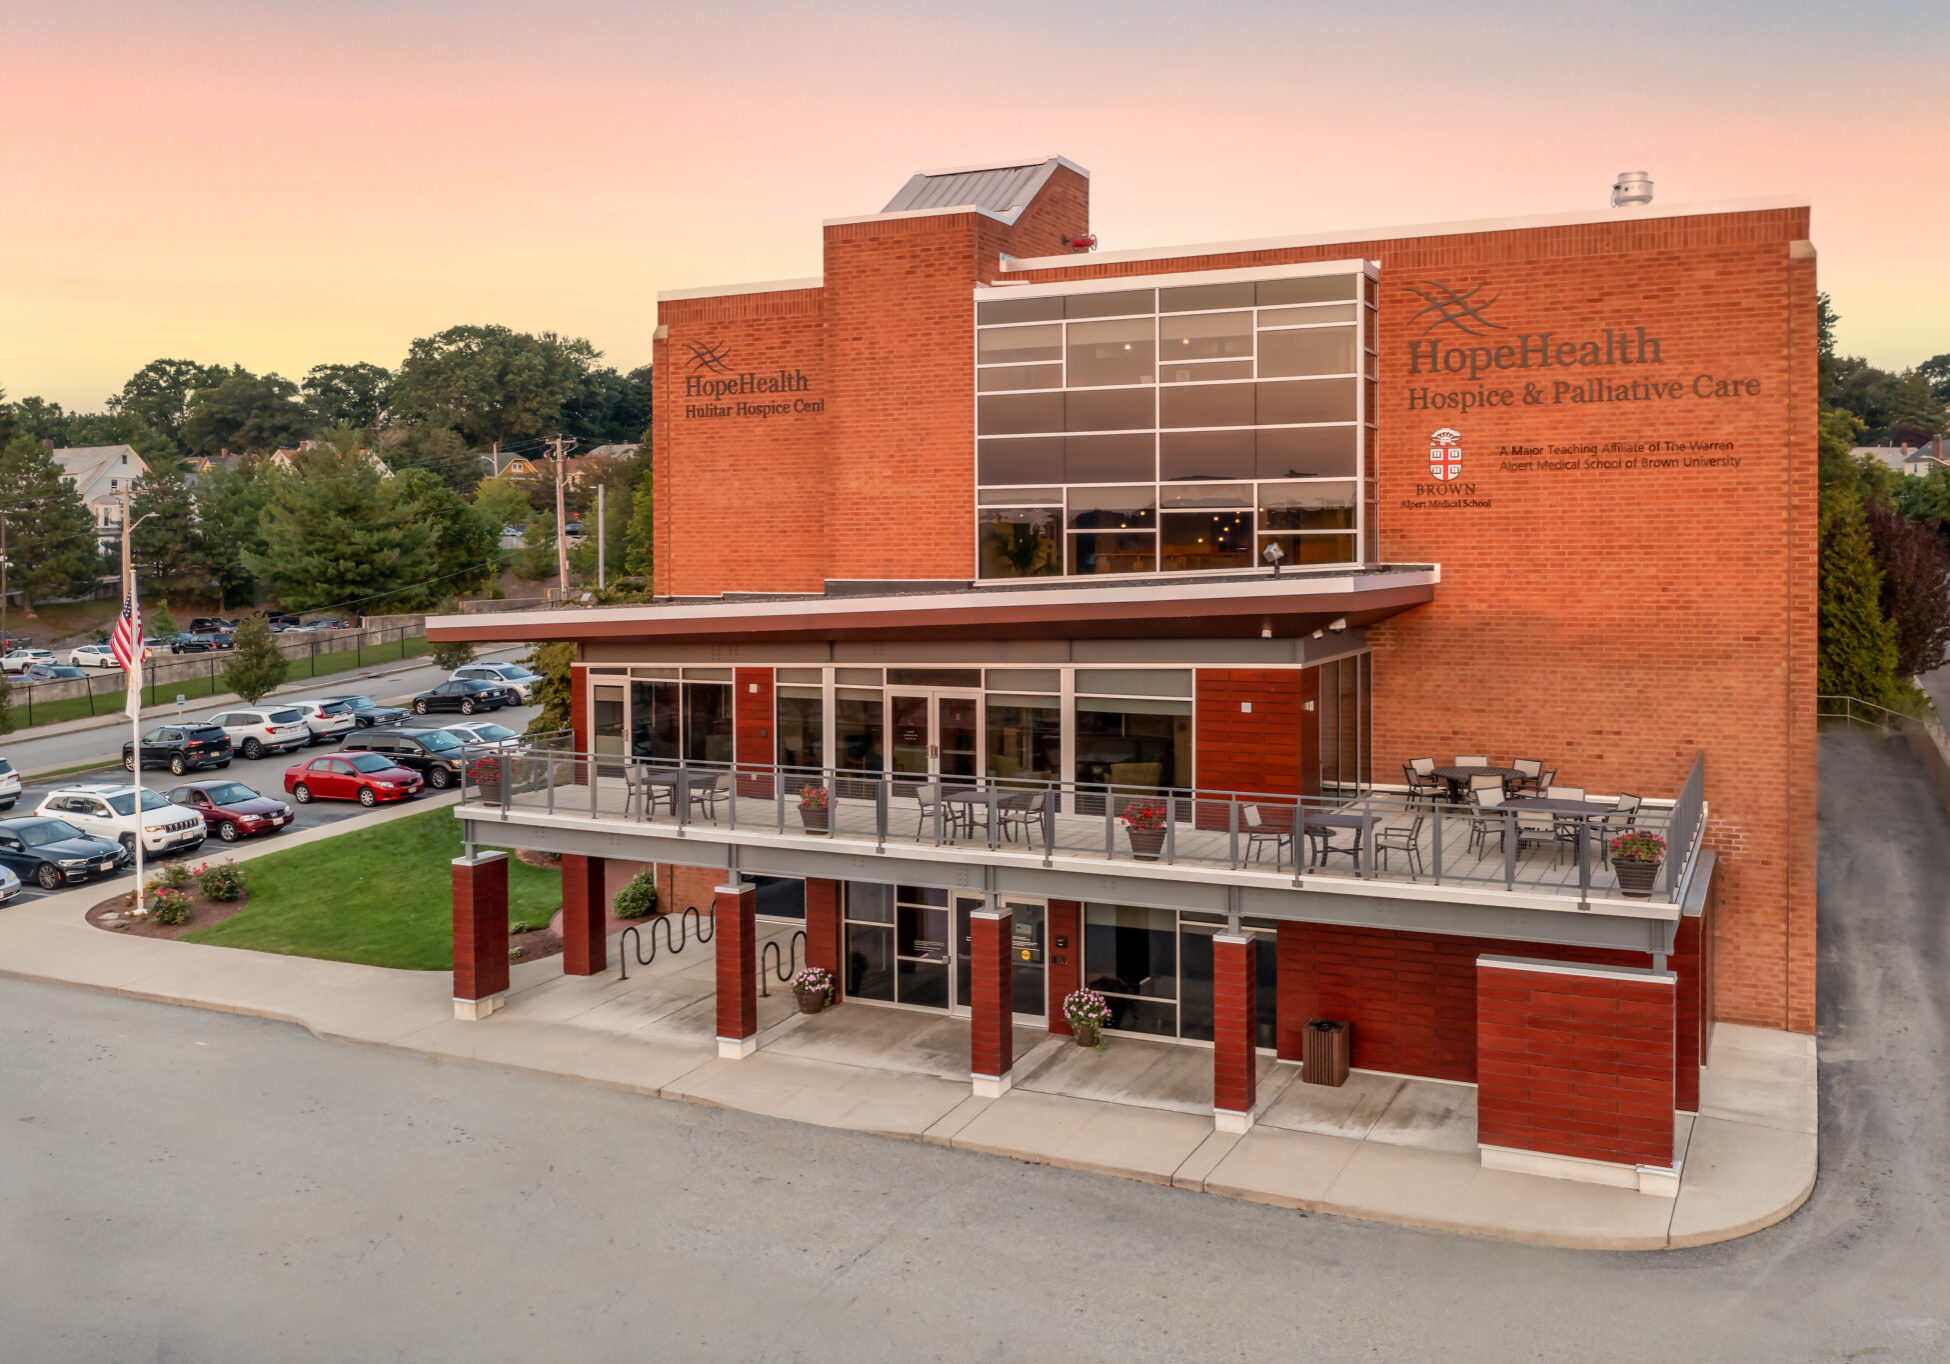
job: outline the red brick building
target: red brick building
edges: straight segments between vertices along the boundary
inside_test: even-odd
[[[1815,276],[1804,203],[1622,209],[1144,250],[1092,250],[1087,173],[1059,159],[917,174],[881,213],[826,222],[821,277],[664,294],[655,337],[656,605],[436,621],[434,638],[575,640],[574,778],[462,806],[472,842],[662,864],[670,904],[716,904],[730,932],[766,908],[805,920],[809,957],[835,971],[849,1000],[969,1013],[978,1090],[1007,1086],[1007,1013],[1061,1030],[1061,998],[1086,983],[1111,1000],[1114,1028],[1214,1047],[1217,1119],[1250,1122],[1254,1048],[1297,1061],[1310,1019],[1349,1022],[1353,1066],[1477,1083],[1485,1160],[1668,1188],[1674,1111],[1693,1108],[1713,1019],[1811,1032],[1814,1015]],[[720,1023],[728,1055],[750,1045],[735,970]],[[1630,833],[1660,858],[1649,890],[1611,849]],[[458,917],[493,903],[476,866],[456,892]]]

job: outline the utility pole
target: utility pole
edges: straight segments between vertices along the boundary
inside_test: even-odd
[[[552,443],[554,447],[556,521],[559,583],[563,601],[567,599],[569,588],[569,577],[565,527],[565,453],[577,443],[575,439],[558,435]]]
[[[598,569],[598,590],[603,590],[606,586],[606,566],[605,485],[599,484],[597,499],[598,526],[597,547]],[[4,555],[4,527],[0,524],[0,555]]]

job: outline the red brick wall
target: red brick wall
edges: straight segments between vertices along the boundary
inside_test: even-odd
[[[735,753],[738,764],[768,767],[775,762],[774,672],[769,668],[739,668],[734,670]],[[740,774],[738,785],[740,795],[770,800],[774,795],[771,773]]]
[[[1619,1163],[1671,1167],[1674,1141],[1674,992],[1670,978],[1575,975],[1483,965],[1479,967],[1477,1032],[1479,1037],[1477,1138],[1482,1144]]]
[[[666,913],[679,913],[686,908],[694,907],[707,916],[713,901],[715,887],[725,882],[727,873],[721,868],[696,867],[670,864],[656,864],[656,878],[659,894],[659,911]]]
[[[1047,1021],[1050,1031],[1067,1036],[1073,1033],[1062,1011],[1062,1001],[1080,985],[1083,954],[1081,906],[1079,902],[1052,900],[1047,903],[1046,931],[1048,939],[1046,954]],[[1059,938],[1068,945],[1059,946]]]
[[[1476,957],[1488,954],[1583,962],[1596,965],[1650,966],[1650,954],[1555,947],[1543,944],[1285,922],[1278,929],[1278,1056],[1298,1061],[1303,1053],[1302,1030],[1311,1018],[1327,1018],[1352,1022],[1350,1064],[1357,1068],[1467,1082],[1476,1081]]]
[[[508,930],[508,868],[506,855],[497,855],[472,867],[456,862],[451,869],[453,929],[453,999],[480,1000],[506,991],[509,985]]]
[[[716,921],[712,943],[715,959],[716,993],[716,1036],[722,1039],[741,1039],[756,1035],[757,957],[755,926],[755,888],[747,888],[741,893],[726,892],[716,896]]]

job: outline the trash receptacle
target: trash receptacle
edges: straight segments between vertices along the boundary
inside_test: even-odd
[[[1345,1083],[1349,1069],[1351,1025],[1344,1021],[1314,1019],[1308,1023],[1304,1035],[1302,1080],[1307,1083],[1339,1087]]]

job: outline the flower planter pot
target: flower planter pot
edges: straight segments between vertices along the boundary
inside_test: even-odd
[[[800,818],[806,832],[814,834],[826,834],[829,830],[830,807],[810,807],[802,805],[799,809]]]
[[[1621,893],[1627,898],[1645,899],[1650,897],[1652,889],[1662,865],[1659,861],[1650,862],[1621,860],[1614,858],[1612,866],[1620,885]]]
[[[1098,1039],[1097,1029],[1089,1025],[1078,1025],[1073,1028],[1073,1033],[1075,1044],[1080,1047],[1093,1048],[1097,1045]]]
[[[499,805],[502,800],[502,791],[501,782],[497,779],[492,781],[483,780],[477,783],[480,798],[484,803]]]
[[[816,1014],[824,1010],[827,1002],[826,991],[808,991],[795,992],[799,1010],[803,1014]]]
[[[1165,839],[1165,829],[1150,829],[1128,828],[1126,832],[1130,843],[1134,860],[1158,861]]]

